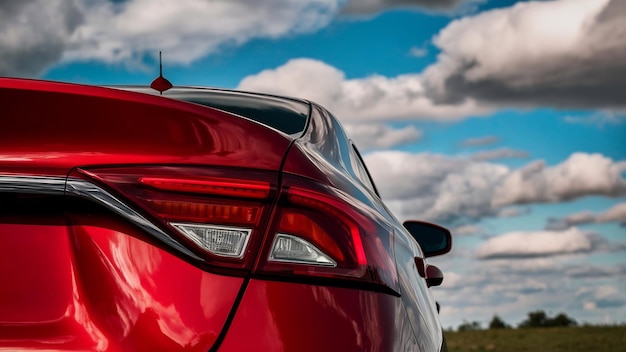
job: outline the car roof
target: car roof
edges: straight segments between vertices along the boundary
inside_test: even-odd
[[[112,88],[154,95],[159,95],[169,98],[198,104],[222,110],[248,118],[292,136],[300,136],[307,126],[311,107],[308,101],[300,99],[264,94],[222,89],[199,87],[174,87],[162,93],[145,86],[113,86]]]

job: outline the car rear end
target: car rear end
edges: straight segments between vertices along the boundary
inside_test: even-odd
[[[325,172],[307,152],[304,128],[281,131],[233,113],[176,100],[111,89],[26,80],[0,79],[2,110],[0,137],[0,349],[19,350],[298,350],[393,350],[418,347],[400,299],[392,249],[393,231],[370,204],[327,181],[344,176],[318,177]]]

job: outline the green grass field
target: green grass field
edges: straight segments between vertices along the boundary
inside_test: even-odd
[[[583,351],[606,352],[626,352],[626,326],[614,326],[612,327],[585,327],[551,328],[513,329],[485,330],[458,332],[445,332],[449,352],[482,351],[520,352],[525,351],[558,352],[574,352]]]

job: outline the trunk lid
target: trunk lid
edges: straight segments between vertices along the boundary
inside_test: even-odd
[[[0,79],[0,101],[3,127],[0,131],[0,308],[0,348],[19,349],[100,350],[209,350],[222,331],[241,291],[264,232],[276,195],[280,165],[293,137],[255,122],[223,111],[155,96],[104,88],[35,81]],[[190,228],[187,223],[200,221],[198,216],[203,216],[222,232],[212,238],[220,243],[231,226],[248,227],[247,247],[240,258],[214,256],[194,244],[193,232],[186,239],[173,225]],[[150,176],[140,185],[139,177],[146,174]]]
[[[198,105],[160,97],[106,88],[48,82],[11,79],[0,79],[0,97],[2,113],[2,128],[0,132],[0,169],[4,173],[21,173],[65,175],[73,168],[86,165],[125,164],[173,164],[230,166],[272,170],[278,170],[282,159],[292,139],[289,135],[277,131],[255,122],[218,110]]]

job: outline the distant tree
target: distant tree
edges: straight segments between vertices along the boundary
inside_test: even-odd
[[[520,328],[525,328],[544,327],[546,326],[547,316],[545,312],[540,310],[540,311],[529,312],[528,314],[528,318],[519,325]]]
[[[569,317],[564,313],[560,313],[553,318],[548,317],[544,311],[536,311],[528,313],[528,318],[518,325],[521,328],[550,327],[565,327],[576,326],[577,322],[573,319]]]
[[[577,322],[573,319],[569,317],[565,314],[564,313],[560,313],[555,317],[549,320],[550,327],[551,326],[562,327],[566,327],[577,326]]]
[[[494,315],[490,323],[489,324],[489,329],[507,329],[511,327],[511,326],[505,323],[499,316],[495,315]]]
[[[472,331],[481,330],[482,328],[480,323],[476,321],[470,322],[464,321],[458,328],[457,330],[460,332],[465,331]]]

